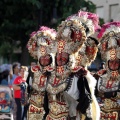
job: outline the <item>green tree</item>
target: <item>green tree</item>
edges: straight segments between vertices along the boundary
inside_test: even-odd
[[[21,46],[22,50],[22,54],[18,57],[19,62],[24,65],[28,65],[28,60],[29,56],[28,51],[26,47],[26,45],[29,39],[29,34],[33,31],[37,30],[41,25],[50,26],[48,27],[56,28],[59,23],[63,20],[70,15],[75,13],[79,10],[82,9],[86,9],[86,10],[91,12],[95,12],[95,6],[92,2],[83,0],[1,0],[0,3],[0,52],[1,50],[0,55],[3,56],[9,55],[10,58],[13,54],[13,50],[17,47],[17,48]],[[12,61],[9,62],[13,62],[12,58],[7,59]],[[18,43],[15,41],[20,41],[20,44],[16,44]]]
[[[1,55],[9,54],[9,56],[12,56],[14,48],[18,47],[18,45],[16,41],[20,41],[19,47],[20,46],[22,47],[22,51],[21,58],[23,58],[19,61],[23,64],[27,64],[28,60],[28,54],[25,53],[27,53],[26,44],[28,40],[28,36],[32,31],[33,30],[37,29],[38,25],[38,18],[39,14],[38,10],[40,9],[41,3],[38,1],[40,0],[1,0],[0,3],[0,41],[1,49],[3,52],[1,52]],[[8,46],[11,46],[12,50],[7,51],[6,52],[4,50],[5,48],[6,47],[6,50],[9,48],[5,45],[3,50],[3,45],[6,43],[6,41]]]

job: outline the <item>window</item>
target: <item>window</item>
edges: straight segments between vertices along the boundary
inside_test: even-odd
[[[119,15],[115,13],[119,13],[119,5],[117,4],[112,4],[114,5],[110,5],[110,20],[114,20],[112,19],[116,20],[114,19],[119,20],[120,20],[120,15],[118,16]],[[118,19],[118,17],[119,17],[119,18]]]
[[[104,7],[102,6],[98,7],[97,6],[96,12],[99,16],[100,18],[104,18]]]

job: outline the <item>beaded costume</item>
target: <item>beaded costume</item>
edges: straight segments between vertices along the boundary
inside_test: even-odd
[[[94,34],[95,30],[98,26],[98,19],[96,15],[88,12],[79,11],[78,13],[74,15],[69,17],[58,26],[57,33],[52,29],[42,26],[37,32],[33,32],[29,41],[28,42],[28,49],[31,55],[38,60],[38,65],[31,68],[34,73],[34,77],[32,86],[34,90],[31,94],[30,100],[30,104],[28,114],[28,120],[44,120],[42,119],[49,120],[72,120],[72,118],[80,120],[83,119],[79,117],[83,114],[85,115],[86,119],[98,120],[99,116],[99,106],[98,109],[98,114],[96,109],[97,103],[94,94],[94,88],[96,81],[85,68],[93,61],[96,56],[97,48],[96,42],[90,36]],[[74,92],[69,92],[75,88],[75,92],[78,94],[74,96]],[[77,117],[76,109],[81,114]],[[46,109],[46,104],[48,104],[48,112]],[[80,59],[81,55],[84,55],[85,57]],[[86,100],[85,105],[83,103],[84,100]],[[92,110],[94,110],[95,115],[94,116]],[[82,60],[86,58],[86,61]],[[72,80],[75,78],[76,76],[76,80]],[[86,98],[83,96],[86,95]],[[75,83],[73,86],[73,82]],[[91,53],[88,52],[91,51]]]
[[[102,70],[98,71],[98,73],[97,73],[99,76],[98,83],[97,87],[98,93],[97,95],[101,110],[101,120],[120,120],[120,83],[120,22],[109,22],[111,23],[104,24],[98,35],[98,37],[100,40],[100,49],[102,60],[106,62],[105,63],[106,68]]]
[[[89,119],[98,120],[100,116],[100,110],[96,99],[94,95],[94,89],[96,82],[96,81],[86,68],[88,67],[95,58],[98,50],[98,43],[96,34],[97,32],[98,34],[97,29],[101,28],[98,25],[98,18],[95,13],[94,15],[93,13],[79,11],[78,14],[76,14],[67,18],[68,22],[69,20],[71,21],[78,20],[82,21],[82,23],[86,25],[86,27],[85,25],[87,39],[86,40],[82,45],[80,49],[73,55],[74,57],[74,67],[73,67],[71,75],[69,76],[67,80],[69,84],[67,89],[66,92],[69,95],[65,95],[68,97],[68,102],[70,105],[71,110],[69,110],[70,117],[77,116],[76,119],[76,120],[83,119],[83,114],[85,118],[85,119]],[[80,113],[80,119],[79,117],[75,112],[76,108]],[[73,97],[74,99],[74,100],[72,99]],[[70,100],[71,98],[71,102]]]

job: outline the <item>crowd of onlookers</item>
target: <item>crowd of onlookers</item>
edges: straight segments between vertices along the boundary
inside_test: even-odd
[[[22,66],[18,63],[14,63],[11,65],[4,65],[0,66],[0,85],[2,86],[6,86],[10,87],[11,90],[13,94],[12,93],[13,99],[13,108],[14,114],[13,112],[14,120],[26,120],[27,116],[27,110],[29,105],[30,104],[25,101],[26,97],[21,95],[24,95],[26,95],[26,94],[24,94],[25,93],[27,93],[27,94],[27,97],[29,97],[31,87],[29,85],[29,78],[30,80],[32,76],[33,78],[33,75],[31,71],[31,66],[35,65],[35,62],[31,62],[31,64],[28,68],[28,66]],[[23,93],[23,94],[22,94],[22,91]]]

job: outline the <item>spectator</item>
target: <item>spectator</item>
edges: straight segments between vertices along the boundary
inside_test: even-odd
[[[9,64],[4,64],[0,65],[0,84],[3,85],[8,85],[8,78],[11,65]]]
[[[26,72],[27,71],[26,67],[23,67],[23,65],[20,69],[20,75],[16,77],[13,83],[14,96],[17,107],[16,118],[16,120],[23,120],[24,118],[24,112],[23,115],[22,117],[22,111],[21,96],[21,84],[26,82],[27,75]],[[25,112],[27,111],[25,110],[24,110]]]
[[[15,63],[15,65],[14,63],[10,72],[10,85],[12,85],[15,79],[19,74],[20,67],[18,63]]]

